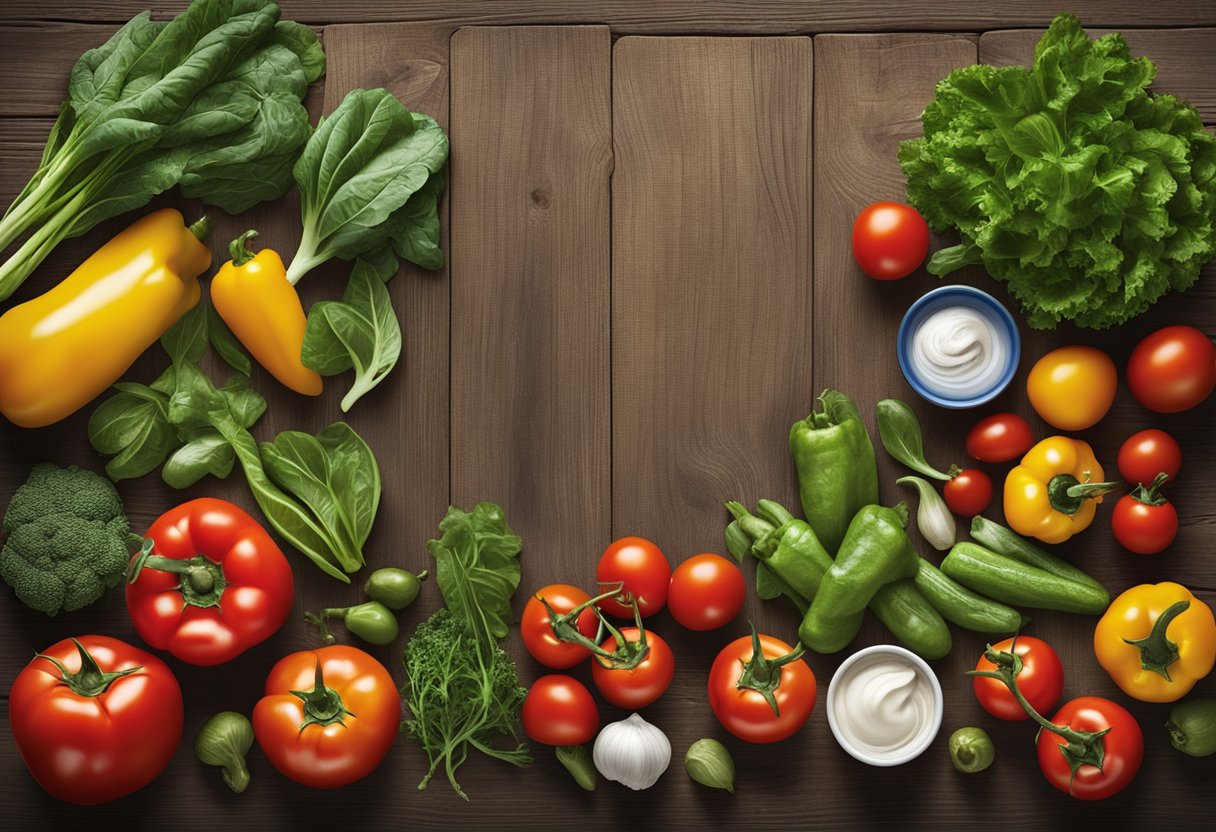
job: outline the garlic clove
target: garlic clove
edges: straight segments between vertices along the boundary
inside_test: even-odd
[[[625,719],[605,726],[596,739],[593,751],[593,761],[597,769],[606,779],[618,782],[634,790],[643,790],[653,785],[668,768],[671,757],[671,745],[665,734],[635,712]]]

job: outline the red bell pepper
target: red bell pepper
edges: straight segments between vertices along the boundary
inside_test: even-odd
[[[233,504],[215,498],[201,498],[183,504],[163,514],[149,528],[143,549],[132,559],[126,592],[128,606],[135,628],[147,643],[192,664],[210,666],[228,661],[277,632],[290,613],[295,595],[292,571],[281,550],[253,518]]]

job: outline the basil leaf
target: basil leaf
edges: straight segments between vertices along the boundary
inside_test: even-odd
[[[482,644],[491,644],[505,637],[513,619],[510,602],[520,582],[521,572],[518,558],[522,545],[521,539],[510,530],[500,507],[491,503],[480,503],[471,514],[453,506],[438,526],[442,537],[428,541],[427,546],[436,561],[436,579],[446,607],[456,616],[464,620]]]
[[[219,356],[231,367],[246,376],[251,374],[251,361],[214,307],[207,307],[207,332],[208,340]]]
[[[950,480],[950,476],[935,469],[924,458],[922,431],[915,415],[908,405],[896,399],[885,399],[877,403],[877,421],[880,438],[884,447],[892,457],[907,467],[932,478],[944,481]]]
[[[171,455],[162,468],[162,478],[165,483],[176,489],[183,489],[189,487],[208,474],[224,480],[231,472],[235,461],[235,455],[231,446],[223,436],[211,429],[188,442]]]
[[[329,301],[317,303],[310,309],[301,357],[304,365],[324,375],[334,375],[353,367],[355,375],[351,388],[342,400],[341,407],[345,413],[365,394],[376,387],[394,367],[399,359],[402,347],[401,331],[386,288],[370,265],[357,261],[346,290],[340,302]]]

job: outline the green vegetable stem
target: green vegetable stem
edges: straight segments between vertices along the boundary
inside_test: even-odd
[[[953,732],[948,743],[948,747],[951,759],[956,769],[963,773],[975,773],[985,770],[993,763],[995,756],[995,747],[989,735],[983,729],[976,727],[964,727]]]
[[[194,741],[195,754],[206,765],[221,767],[223,780],[234,793],[243,793],[251,780],[245,759],[255,739],[251,723],[244,715],[233,711],[223,711],[212,716],[202,725]]]
[[[841,649],[853,639],[859,628],[862,613],[882,586],[895,580],[914,576],[919,561],[904,530],[907,518],[907,508],[901,504],[894,509],[869,504],[857,512],[849,526],[836,559],[826,574],[799,629],[799,638],[809,648],[820,653],[832,653]]]
[[[573,746],[557,746],[554,751],[557,759],[573,777],[580,787],[587,791],[595,791],[598,784],[598,774],[591,755],[583,744]]]
[[[1216,754],[1216,698],[1206,697],[1192,697],[1174,706],[1165,727],[1169,733],[1172,745],[1178,750],[1190,756],[1203,757]]]
[[[333,618],[341,618],[349,631],[368,643],[381,646],[391,644],[399,634],[399,625],[391,610],[377,601],[370,601],[356,606],[345,608],[327,608],[319,615],[311,613],[304,614],[306,622],[317,628],[326,644],[334,644],[335,638],[329,631],[327,620]]]
[[[421,589],[421,582],[427,578],[429,572],[424,569],[416,575],[400,568],[387,567],[376,570],[369,577],[364,587],[365,594],[370,598],[393,610],[403,610],[415,601]]]
[[[1167,292],[1189,288],[1216,251],[1216,141],[1195,108],[1174,96],[1149,92],[1157,68],[1146,57],[1133,58],[1122,34],[1114,33],[1090,40],[1076,16],[1058,15],[1036,46],[1032,67],[975,65],[957,69],[936,85],[935,98],[923,111],[923,137],[902,142],[899,151],[909,201],[935,230],[958,229],[960,244],[935,251],[926,268],[941,277],[969,264],[979,264],[1020,303],[1031,328],[1052,329],[1062,320],[1098,330],[1119,324],[1144,311]]]
[[[145,205],[156,195],[178,184],[183,196],[215,205],[235,215],[262,201],[278,198],[289,189],[291,164],[312,130],[302,100],[310,84],[324,75],[325,55],[312,29],[280,18],[277,4],[260,0],[197,0],[171,21],[155,21],[147,11],[131,19],[101,46],[84,53],[72,68],[68,93],[50,133],[39,167],[0,221],[0,251],[28,232],[27,240],[0,266],[0,301],[13,293],[60,241],[83,234],[103,220]]]
[[[733,794],[736,770],[732,756],[726,747],[719,741],[711,738],[703,738],[694,742],[687,751],[684,760],[686,772],[693,781],[710,788],[721,789]]]
[[[839,548],[851,519],[863,506],[877,503],[879,499],[877,471],[872,443],[856,406],[849,397],[835,390],[827,389],[818,397],[819,409],[792,425],[789,434],[790,449],[797,473],[804,516],[827,551],[831,554]]]

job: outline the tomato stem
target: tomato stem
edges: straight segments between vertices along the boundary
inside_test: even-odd
[[[632,670],[644,661],[650,650],[637,599],[625,594],[632,609],[640,638],[635,642],[629,642],[618,628],[608,621],[596,604],[602,600],[621,597],[624,582],[616,582],[615,587],[578,605],[567,613],[558,614],[545,597],[537,596],[548,613],[550,625],[554,635],[559,641],[581,645],[598,658],[604,666],[611,669]],[[595,642],[583,635],[577,626],[577,620],[584,610],[591,608],[598,619],[597,635]],[[606,650],[600,645],[605,628],[617,644],[614,650]]]
[[[1170,623],[1189,608],[1190,600],[1181,600],[1171,605],[1157,617],[1149,634],[1143,638],[1135,640],[1124,638],[1124,642],[1139,649],[1142,669],[1157,673],[1163,677],[1167,682],[1172,681],[1168,667],[1178,660],[1180,656],[1177,644],[1167,638],[1167,630]]]
[[[775,716],[781,716],[774,693],[780,686],[784,666],[800,659],[805,654],[805,648],[801,643],[788,653],[782,656],[770,659],[764,655],[758,632],[754,625],[749,622],[752,632],[752,655],[748,661],[740,660],[743,670],[736,684],[737,690],[753,690],[763,697]]]
[[[305,718],[301,723],[299,729],[301,733],[309,726],[314,724],[325,725],[336,723],[345,725],[344,717],[348,715],[354,717],[353,713],[346,709],[340,694],[324,684],[321,660],[317,657],[316,661],[314,689],[307,691],[289,691],[302,700]]]
[[[36,658],[42,658],[52,663],[60,672],[60,682],[68,687],[77,695],[84,697],[95,697],[105,693],[116,680],[142,670],[142,665],[120,671],[110,672],[102,671],[94,658],[78,639],[71,638],[79,653],[81,661],[81,669],[75,673],[68,671],[65,665],[56,658],[40,653],[35,654]]]
[[[1147,487],[1141,482],[1131,491],[1130,496],[1137,501],[1146,505],[1155,507],[1164,505],[1167,501],[1165,497],[1159,493],[1160,488],[1169,478],[1165,472],[1160,472]]]

